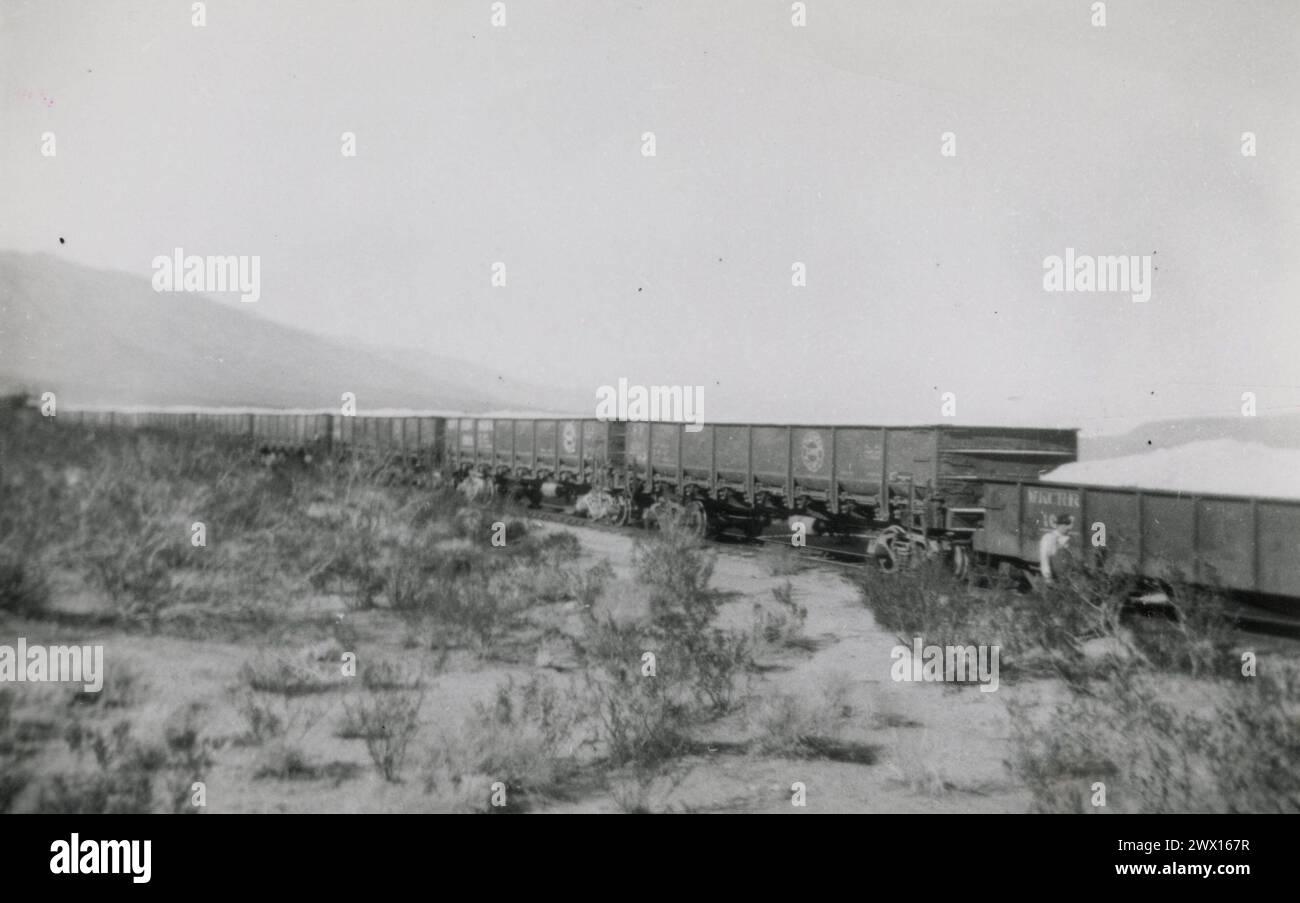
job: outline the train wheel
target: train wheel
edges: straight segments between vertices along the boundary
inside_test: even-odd
[[[898,558],[891,544],[886,537],[879,537],[869,545],[868,553],[880,571],[886,573],[894,573],[898,568]]]
[[[629,518],[628,504],[625,498],[609,493],[602,493],[602,512],[598,518],[598,522],[618,526],[626,525]]]
[[[616,494],[615,499],[617,506],[617,516],[613,523],[617,526],[624,526],[628,525],[631,519],[632,511],[632,500],[626,496]]]
[[[681,524],[692,533],[702,538],[707,535],[709,527],[708,515],[702,502],[695,500],[686,504],[681,513]]]
[[[971,569],[970,556],[968,551],[963,545],[956,545],[952,546],[951,566],[953,574],[958,580],[964,580],[969,576]]]

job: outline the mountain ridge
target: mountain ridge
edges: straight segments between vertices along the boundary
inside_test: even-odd
[[[330,409],[339,405],[343,392],[355,393],[359,409],[429,409],[479,412],[494,409],[543,407],[542,399],[564,395],[472,364],[408,349],[384,349],[315,334],[264,318],[255,312],[199,294],[178,295],[155,292],[147,278],[72,263],[47,253],[0,252],[0,389],[55,392],[68,407],[120,406],[197,406]]]

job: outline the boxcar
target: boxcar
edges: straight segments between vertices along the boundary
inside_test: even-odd
[[[1031,570],[1038,568],[1038,542],[1056,517],[1072,517],[1070,546],[1088,558],[1102,558],[1138,575],[1162,582],[1186,581],[1217,587],[1225,591],[1263,597],[1300,597],[1300,501],[1052,483],[990,482],[985,485],[985,522],[974,538],[974,551],[994,563],[1005,563]]]

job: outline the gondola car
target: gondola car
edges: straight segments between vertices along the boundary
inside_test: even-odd
[[[1043,534],[1065,518],[1070,519],[1069,544],[1076,560],[1112,566],[1166,588],[1182,582],[1213,587],[1228,594],[1246,596],[1270,608],[1287,607],[1280,603],[1300,597],[1300,500],[1274,499],[1042,482],[1009,482],[990,480],[984,485],[986,516],[972,539],[977,560],[988,567],[1033,572],[1039,569],[1038,546]]]

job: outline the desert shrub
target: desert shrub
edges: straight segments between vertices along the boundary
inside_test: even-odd
[[[268,741],[282,736],[285,730],[285,719],[274,703],[275,697],[246,690],[240,697],[237,703],[237,709],[249,728],[243,739],[245,743],[261,745]]]
[[[163,727],[164,747],[167,759],[163,767],[165,799],[173,813],[202,812],[201,808],[191,805],[193,783],[203,780],[214,761],[214,754],[224,743],[205,736],[200,726],[205,710],[203,704],[191,703],[173,714]]]
[[[207,490],[178,472],[177,462],[169,459],[166,444],[144,435],[117,464],[121,471],[102,470],[87,492],[81,509],[77,543],[87,581],[105,592],[126,618],[154,620],[171,601],[174,572],[193,562],[189,514],[206,508]]]
[[[442,522],[453,514],[455,507],[449,495],[433,492],[431,493],[420,493],[412,496],[401,512],[401,518],[417,531]]]
[[[1013,674],[1028,672],[1063,678],[1073,688],[1083,688],[1094,678],[1107,676],[1115,667],[1128,668],[1130,660],[1195,677],[1212,674],[1231,667],[1234,630],[1224,615],[1224,600],[1212,589],[1180,585],[1172,597],[1169,610],[1154,617],[1132,617],[1131,602],[1140,584],[1132,574],[1122,570],[1077,567],[1033,594],[1002,592],[992,601],[990,631],[1004,645],[1004,669]],[[1101,639],[1106,654],[1089,653],[1088,642]]]
[[[419,717],[425,694],[423,684],[419,683],[414,689],[407,691],[364,690],[354,698],[344,698],[344,721],[341,732],[364,740],[368,753],[379,774],[388,782],[399,782],[410,742],[418,729]]]
[[[492,507],[464,506],[458,509],[451,515],[449,526],[451,535],[478,544],[503,540],[506,545],[497,547],[504,548],[519,545],[528,537],[529,530],[527,522],[506,512],[500,504]],[[495,525],[501,523],[505,529],[499,532]]]
[[[340,779],[350,776],[356,769],[347,763],[320,764],[310,757],[301,746],[283,739],[279,739],[263,748],[259,753],[254,764],[253,775],[254,780],[276,779],[284,781],[315,780],[328,775]]]
[[[412,689],[418,689],[424,684],[421,675],[411,673],[408,669],[399,664],[383,660],[366,662],[360,667],[359,675],[362,685],[366,690],[373,691]]]
[[[600,598],[608,585],[615,578],[615,572],[608,560],[603,560],[585,571],[575,571],[570,574],[570,594],[585,609],[591,609]]]
[[[657,621],[679,619],[694,627],[706,625],[715,618],[720,604],[720,596],[709,587],[717,557],[706,549],[699,537],[683,527],[667,525],[647,538],[638,539],[633,549],[632,564],[638,580],[649,588],[652,617]]]
[[[13,722],[13,713],[15,706],[15,693],[7,687],[0,687],[0,752],[4,752],[8,749]]]
[[[90,542],[86,549],[87,576],[91,583],[105,591],[127,618],[156,619],[167,602],[172,586],[172,572],[178,559],[176,540],[166,528],[156,525],[142,535],[138,535],[131,541],[122,541],[122,535],[114,531]]]
[[[807,616],[807,609],[794,601],[792,584],[787,580],[780,586],[772,589],[773,604],[754,603],[753,625],[751,631],[756,648],[779,649],[784,647],[806,645],[802,638],[803,631]]]
[[[577,769],[576,752],[583,742],[579,727],[586,716],[578,702],[560,691],[544,678],[534,677],[524,684],[516,684],[512,678],[499,686],[490,704],[476,703],[458,736],[444,743],[434,757],[431,784],[439,781],[444,773],[450,773],[453,780],[465,774],[481,774],[505,784],[512,797],[516,794],[532,797],[554,794]]]
[[[190,805],[192,782],[199,780],[212,765],[214,751],[220,744],[203,736],[198,724],[200,708],[191,706],[172,716],[164,727],[162,742],[143,742],[133,737],[131,723],[123,720],[107,732],[73,721],[63,737],[77,760],[77,771],[53,775],[40,789],[38,807],[40,811],[67,814],[109,814],[201,811]]]
[[[876,568],[863,568],[858,578],[858,588],[864,602],[870,609],[877,624],[883,629],[896,633],[901,642],[920,635],[926,642],[942,645],[952,642],[964,644],[980,623],[986,604],[959,581],[939,561],[925,561],[907,573],[885,573]]]
[[[417,611],[429,604],[430,586],[437,578],[437,565],[399,550],[392,557],[382,577],[384,594],[391,609],[398,611]]]
[[[279,655],[268,653],[261,653],[255,658],[245,662],[239,673],[240,681],[252,690],[288,696],[296,696],[325,691],[337,685],[337,681],[328,680],[317,670]]]
[[[1189,688],[1134,663],[1094,680],[1087,693],[1076,692],[1047,711],[1039,712],[1026,705],[1009,704],[1013,717],[1013,755],[1007,767],[1028,786],[1038,811],[1088,811],[1093,782],[1106,783],[1107,807],[1127,812],[1300,812],[1300,776],[1293,767],[1300,749],[1300,683],[1294,669],[1244,680],[1220,680]]]
[[[246,724],[247,730],[236,742],[246,745],[260,746],[273,741],[279,741],[288,736],[302,738],[321,717],[321,711],[317,708],[300,706],[290,697],[243,688],[236,691],[236,709]]]
[[[7,687],[0,687],[0,814],[10,812],[15,802],[28,785],[31,775],[22,762],[25,752],[21,748],[20,740],[16,735],[13,713],[15,705],[15,693]]]
[[[20,560],[0,550],[0,610],[22,616],[33,616],[41,614],[48,606],[50,591],[44,572],[36,562]]]
[[[96,814],[145,813],[152,811],[155,803],[153,775],[165,759],[160,748],[143,744],[132,738],[130,721],[119,721],[107,735],[74,722],[65,735],[65,741],[78,758],[78,765],[84,765],[89,750],[93,767],[75,773],[54,775],[41,790],[39,806],[40,811],[68,814]]]
[[[839,743],[846,721],[854,713],[848,699],[849,685],[846,679],[836,675],[829,678],[821,685],[818,695],[811,698],[780,692],[765,695],[748,718],[757,732],[754,748],[766,754],[792,757],[813,758]]]
[[[1077,567],[1068,570],[1052,583],[1043,585],[1037,593],[1023,594],[1004,592],[999,601],[1005,616],[999,623],[1003,644],[1013,658],[1039,652],[1048,653],[1057,672],[1068,680],[1077,680],[1083,661],[1083,644],[1090,639],[1119,636],[1122,613],[1135,586],[1132,577],[1121,570]]]
[[[518,518],[508,517],[501,521],[504,525],[504,530],[503,537],[507,545],[513,545],[528,536],[529,530],[527,522]]]
[[[451,583],[443,584],[434,598],[434,604],[429,610],[438,624],[448,630],[451,635],[473,643],[480,649],[490,648],[494,641],[504,630],[508,617],[490,580],[483,574]]]
[[[1042,593],[1043,610],[1026,612],[1008,632],[1018,646],[1052,647],[1055,671],[1066,680],[1066,697],[1047,709],[1009,701],[1013,722],[1013,754],[1007,765],[1031,790],[1035,808],[1042,811],[1089,811],[1094,781],[1107,784],[1107,806],[1130,812],[1300,812],[1300,778],[1293,767],[1300,749],[1300,681],[1290,665],[1245,679],[1239,673],[1232,631],[1223,614],[1223,602],[1212,589],[1180,586],[1172,597],[1171,617],[1132,619],[1124,611],[1137,585],[1129,575],[1077,568]],[[1091,638],[1106,641],[1090,652],[1083,644]]]
[[[363,610],[371,608],[385,587],[384,562],[384,532],[391,506],[382,499],[369,495],[353,495],[350,482],[340,492],[345,496],[328,522],[329,532],[319,535],[319,542],[326,546],[325,551],[317,556],[308,573],[308,585],[319,591],[341,593],[354,609]]]
[[[558,531],[539,536],[530,536],[528,542],[522,546],[521,554],[530,560],[549,559],[558,564],[572,562],[581,556],[581,543],[576,535],[568,531]]]
[[[649,649],[651,641],[637,625],[621,625],[609,618],[599,622],[593,618],[587,624],[585,652],[590,666],[585,675],[587,692],[600,727],[599,738],[604,744],[607,757],[615,765],[632,762],[645,766],[662,762],[682,753],[689,745],[688,732],[694,717],[689,688],[684,686],[680,673],[668,667],[657,667],[655,676],[642,675],[643,653]]]
[[[26,769],[8,761],[4,757],[0,757],[0,815],[11,812],[15,803],[31,781],[31,773]]]
[[[1212,761],[1217,787],[1228,812],[1253,812],[1300,813],[1300,773],[1295,766],[1300,757],[1300,669],[1290,663],[1269,674],[1231,683],[1234,690],[1219,707],[1212,722],[1211,741],[1219,751]]]
[[[904,734],[896,732],[888,765],[892,781],[903,786],[913,793],[922,796],[934,798],[942,797],[959,788],[958,783],[940,761],[942,746],[928,730]]]
[[[690,689],[697,703],[717,713],[730,711],[736,699],[738,678],[746,672],[753,660],[750,638],[744,634],[712,627],[696,632],[683,633],[675,630],[665,638],[663,648],[667,654],[670,667],[675,667],[688,676]]]
[[[1194,678],[1225,673],[1231,669],[1235,660],[1234,645],[1237,637],[1233,624],[1226,616],[1224,601],[1215,590],[1186,584],[1177,584],[1170,598],[1171,611],[1168,618],[1146,618],[1133,623],[1133,639],[1136,649],[1155,666],[1163,669],[1185,673]]]
[[[549,580],[544,573],[530,573],[522,567],[504,563],[495,569],[484,568],[437,580],[427,584],[419,607],[410,621],[413,633],[432,631],[434,645],[444,647],[450,643],[470,644],[481,651],[491,649],[500,638],[522,623],[525,611],[536,604],[566,598],[570,591],[570,575],[566,573],[554,574]]]
[[[639,579],[650,591],[650,624],[647,638],[655,644],[686,682],[695,698],[721,712],[730,708],[734,695],[736,678],[752,663],[751,637],[719,629],[715,624],[723,596],[709,585],[716,559],[695,534],[681,527],[667,525],[651,538],[641,541],[634,547],[633,565]]]
[[[499,600],[499,607],[505,611],[518,613],[535,605],[559,602],[572,597],[575,569],[546,558],[530,563],[520,558],[506,558],[486,576],[493,593]]]
[[[690,728],[705,718],[728,711],[735,703],[737,678],[752,664],[751,641],[748,635],[729,632],[714,625],[723,597],[709,585],[715,560],[695,534],[669,523],[659,533],[636,544],[633,557],[634,571],[649,593],[650,613],[646,623],[620,623],[607,616],[602,620],[586,608],[584,622],[584,653],[588,664],[587,689],[599,722],[599,736],[613,765],[632,764],[641,769],[656,767],[690,748]],[[645,653],[655,655],[654,675],[646,673]]]
[[[126,665],[118,665],[110,669],[106,669],[103,678],[103,684],[98,692],[90,692],[83,688],[74,690],[69,697],[69,704],[97,706],[107,709],[112,708],[130,708],[136,705],[143,699],[146,689],[143,679],[138,671]]]
[[[788,545],[779,545],[767,551],[764,557],[768,564],[770,575],[778,577],[789,577],[806,571],[811,565],[806,556],[796,551]]]
[[[228,537],[259,531],[280,531],[296,513],[294,505],[286,505],[285,493],[273,489],[283,482],[267,469],[250,467],[246,462],[231,462],[229,466],[220,469],[211,482],[210,500],[205,507],[208,522]]]

